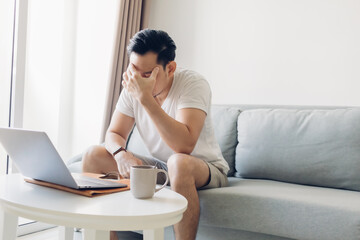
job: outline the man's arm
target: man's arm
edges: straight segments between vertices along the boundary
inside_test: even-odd
[[[108,129],[106,133],[105,140],[105,146],[108,152],[111,154],[119,148],[120,146],[125,147],[127,139],[132,128],[134,124],[134,119],[116,110],[113,115]]]
[[[156,101],[152,94],[152,93],[159,70],[159,66],[152,71],[150,78],[143,78],[131,63],[123,76],[124,78],[123,85],[135,99],[137,99],[147,112],[157,129],[164,142],[173,150],[177,153],[184,153],[189,154],[193,151],[202,129],[206,118],[206,113],[199,109],[191,108],[179,109],[176,115],[176,119],[174,119],[167,114]]]
[[[106,134],[105,141],[105,147],[110,154],[117,150],[120,146],[125,148],[127,139],[132,128],[134,124],[134,118],[128,116],[118,111],[115,111],[112,117],[111,122]],[[128,178],[130,175],[130,167],[136,165],[140,165],[143,163],[138,159],[130,152],[121,151],[114,156],[114,158],[117,164],[119,172],[122,177]]]
[[[142,104],[154,123],[160,135],[164,142],[173,150],[178,153],[190,154],[193,150],[196,144],[199,137],[205,121],[206,116],[205,112],[199,109],[191,108],[186,108],[178,110],[176,115],[176,119],[174,119],[167,114],[152,97],[147,100],[143,100]]]

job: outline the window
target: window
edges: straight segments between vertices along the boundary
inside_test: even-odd
[[[14,8],[15,0],[0,1],[0,122],[0,127],[9,127],[10,109],[12,109],[11,126],[19,127],[46,132],[65,161],[81,152],[91,145],[99,143],[104,112],[106,91],[111,72],[115,43],[119,1],[115,0],[103,2],[92,0],[39,0],[17,1],[15,38],[13,38]],[[10,173],[17,170],[11,168],[11,163],[7,166],[7,156],[4,150],[0,146],[0,174]],[[13,60],[13,45],[15,51]],[[13,72],[14,81],[11,82]]]
[[[0,43],[0,126],[5,127],[9,126],[10,95],[11,78],[12,58],[13,27],[14,17],[14,1],[0,1],[0,36],[1,34]],[[7,169],[7,155],[4,150],[0,143],[0,175],[5,174]]]
[[[107,85],[111,76],[111,71],[115,44],[119,1],[114,0],[100,3],[92,0],[67,1],[55,0],[28,0],[28,15],[25,23],[20,21],[20,33],[27,32],[25,39],[19,38],[23,43],[25,50],[22,54],[18,52],[18,58],[25,59],[23,80],[17,81],[13,90],[17,98],[14,102],[16,111],[12,115],[22,116],[17,118],[17,123],[15,127],[22,127],[28,129],[46,131],[52,141],[65,161],[85,150],[88,146],[99,143],[104,112]],[[11,52],[12,33],[11,32],[8,46],[4,48]],[[14,72],[21,72],[21,66],[15,66]],[[6,101],[2,101],[5,110],[10,107]],[[7,68],[8,76],[12,65],[8,64]],[[19,16],[23,13],[20,5]],[[10,99],[2,94],[2,98]],[[2,116],[6,121],[6,116]]]

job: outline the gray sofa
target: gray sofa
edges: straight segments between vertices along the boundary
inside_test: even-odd
[[[230,165],[229,180],[229,187],[199,191],[201,210],[201,214],[197,239],[204,240],[220,239],[273,240],[298,239],[321,240],[345,240],[360,239],[360,108],[346,107],[322,107],[231,105],[213,105],[211,114],[213,118],[215,133],[225,158]],[[148,155],[135,128],[128,142],[128,149],[143,155]],[[80,157],[71,160],[68,165],[70,170],[76,172],[80,170]],[[165,239],[173,239],[171,228],[167,228]]]

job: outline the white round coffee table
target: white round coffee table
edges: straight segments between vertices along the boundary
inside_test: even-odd
[[[22,217],[34,220],[66,227],[62,235],[64,239],[72,239],[73,227],[84,229],[84,239],[109,239],[109,231],[113,230],[118,231],[122,231],[143,230],[144,239],[154,239],[158,240],[164,238],[164,227],[172,225],[180,221],[184,212],[187,207],[187,200],[179,194],[166,188],[156,193],[152,199],[142,200],[136,199],[132,196],[130,191],[116,193],[90,198],[36,185],[30,183],[26,183],[20,174],[13,174],[0,177],[0,240],[7,240],[16,239],[16,232],[18,221],[18,217]]]

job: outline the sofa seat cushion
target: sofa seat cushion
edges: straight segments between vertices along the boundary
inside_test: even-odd
[[[204,190],[199,191],[201,209],[205,210],[200,213],[200,225],[224,228],[230,228],[296,239],[339,240],[348,239],[346,240],[359,239],[360,235],[360,193],[355,191],[343,190],[328,188],[323,188],[266,180],[243,179],[237,178],[229,178],[229,186],[224,188]]]
[[[245,231],[241,230],[234,229],[222,228],[211,226],[211,227],[199,225],[198,232],[196,239],[197,240],[222,240],[226,239],[231,240],[294,240],[296,239],[284,238],[282,237],[265,234]],[[171,238],[167,238],[167,236],[165,236],[165,240],[171,239]]]
[[[70,172],[77,173],[81,173],[82,171],[82,153],[73,157],[66,162],[66,164]]]
[[[263,109],[243,111],[238,117],[238,139],[239,143],[236,150],[236,170],[239,177],[248,178],[268,179],[301,184],[348,189],[360,191],[360,108],[346,108],[344,109],[322,110]]]

